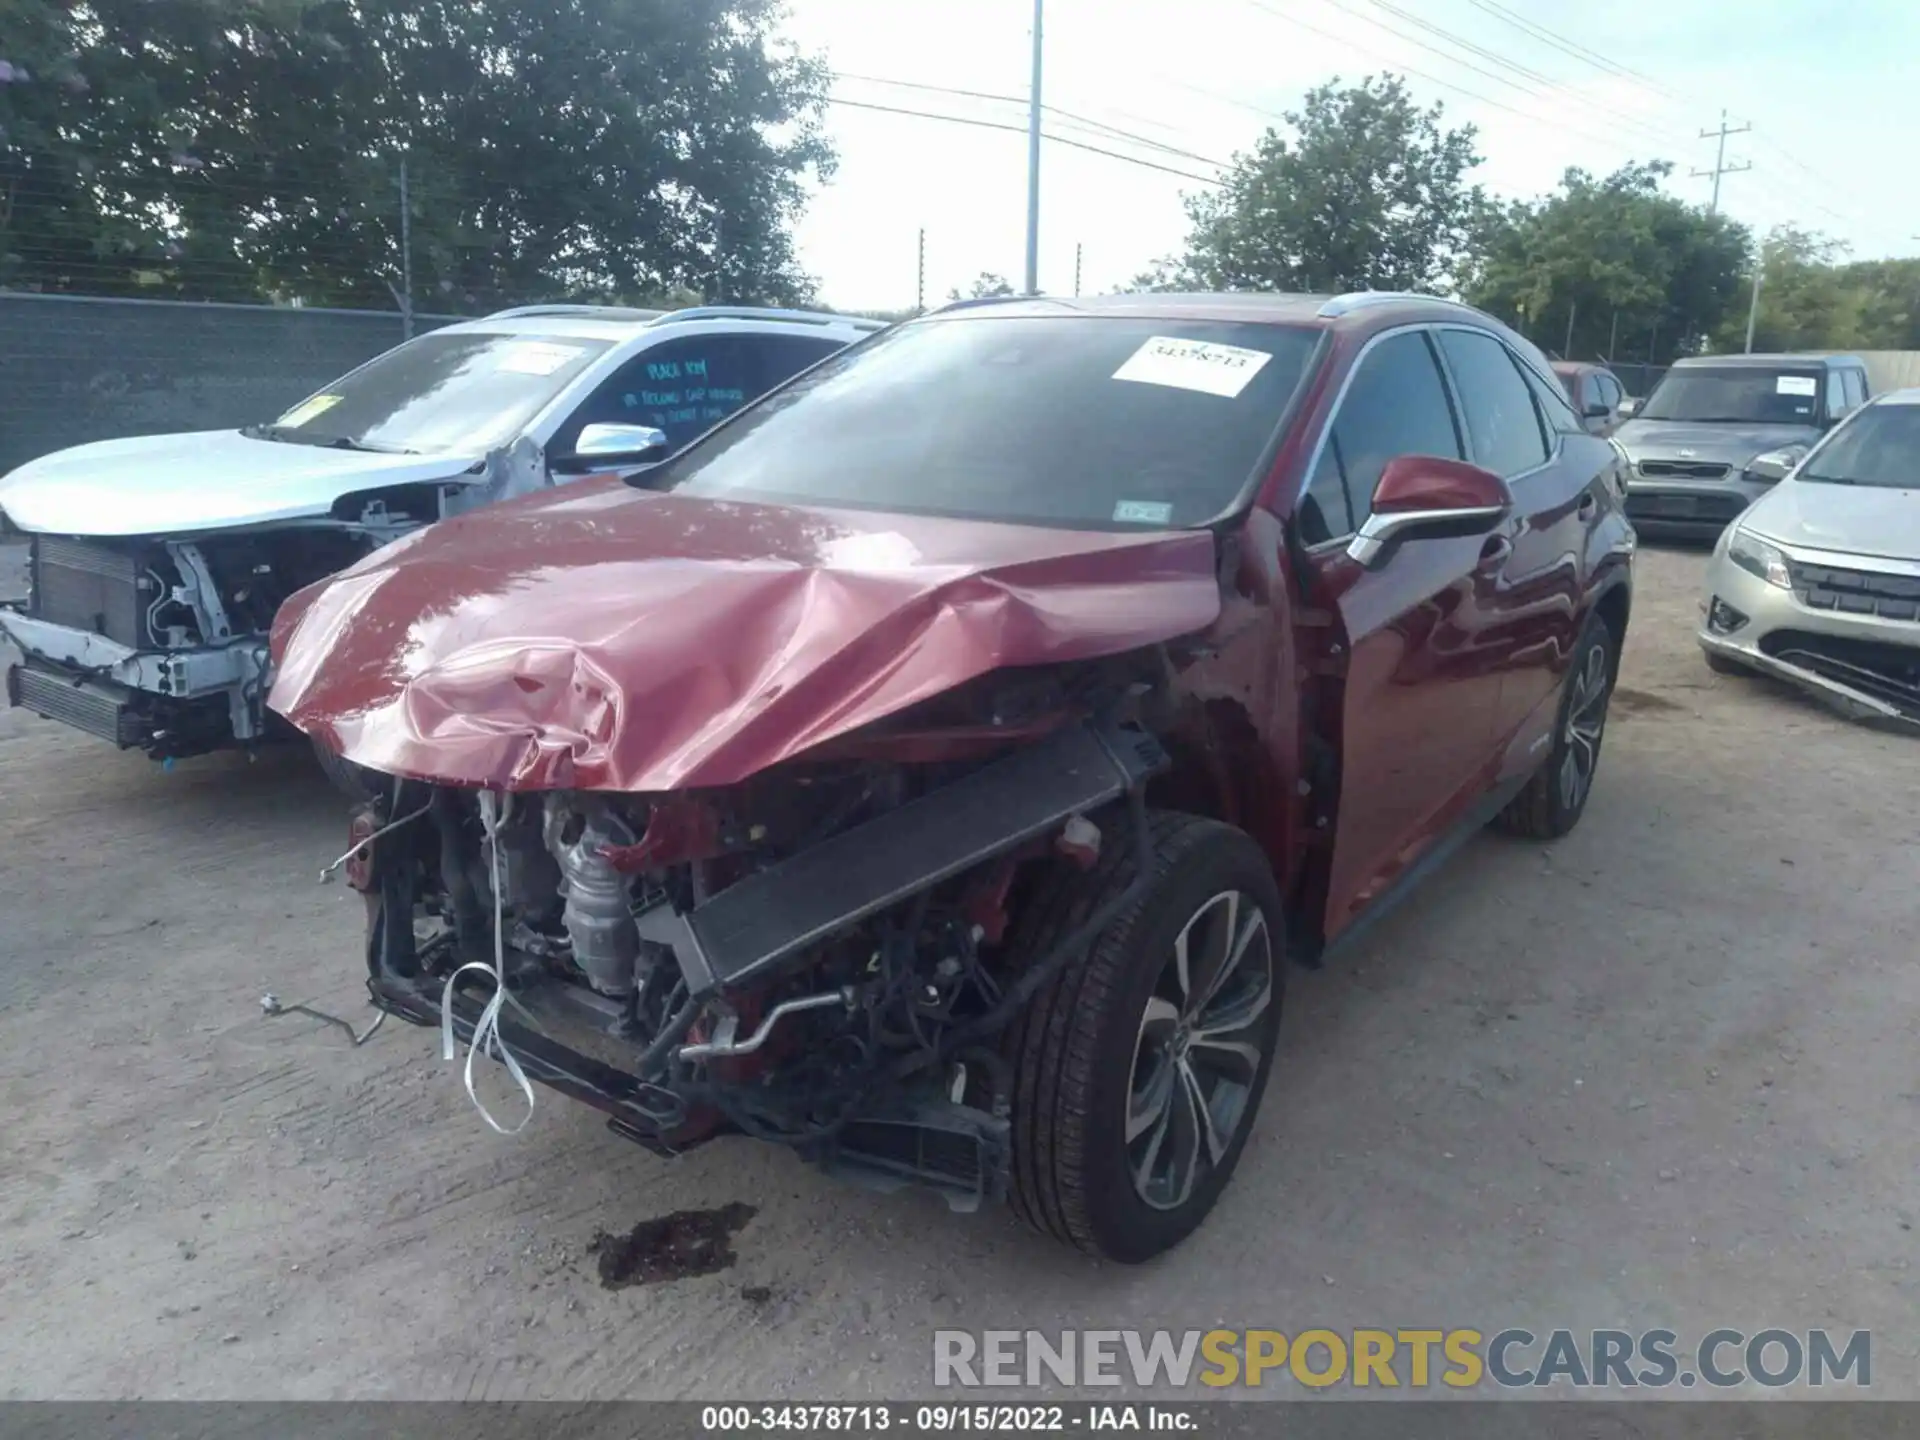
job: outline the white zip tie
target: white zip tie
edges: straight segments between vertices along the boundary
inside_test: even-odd
[[[482,790],[479,796],[480,813],[489,844],[494,905],[494,957],[491,965],[477,960],[462,965],[449,976],[443,989],[441,1031],[443,1061],[454,1060],[453,999],[458,979],[472,969],[491,975],[495,990],[475,1024],[464,1067],[464,1084],[470,1099],[488,1126],[501,1135],[516,1135],[530,1122],[535,1106],[535,1092],[521,1067],[497,1031],[501,1010],[512,1000],[504,979],[504,913],[499,831],[512,812],[512,794],[503,795],[497,812],[495,792]],[[482,1050],[503,1064],[524,1095],[529,1110],[519,1123],[510,1129],[497,1122],[476,1092],[473,1075],[475,1054]]]

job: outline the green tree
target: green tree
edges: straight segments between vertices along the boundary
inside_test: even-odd
[[[948,301],[956,301],[966,298],[975,299],[1011,296],[1015,293],[1014,288],[1004,276],[990,271],[982,271],[973,282],[964,296],[958,288],[949,289]]]
[[[810,176],[828,173],[833,159],[820,127],[826,72],[779,41],[777,0],[74,0],[9,0],[0,17],[0,56],[24,37],[67,59],[73,81],[12,87],[4,177],[29,175],[36,206],[3,220],[13,282],[52,288],[389,306],[402,274],[400,173],[405,162],[415,301],[422,309],[482,307],[520,298],[634,297],[688,290],[714,300],[806,298],[790,235]],[[77,217],[63,241],[45,212],[65,208]]]
[[[1874,272],[1840,264],[1847,247],[1827,236],[1789,224],[1772,229],[1762,245],[1762,282],[1752,346],[1757,351],[1903,348],[1886,342],[1904,339],[1908,329],[1891,296],[1873,287]],[[1716,339],[1719,349],[1737,350],[1744,346],[1747,309],[1743,307],[1723,325]]]
[[[1843,267],[1843,279],[1863,292],[1862,336],[1859,343],[1861,349],[1920,350],[1920,259],[1893,259],[1878,261],[1854,262]]]
[[[1514,203],[1484,212],[1456,273],[1463,297],[1509,320],[1539,343],[1571,356],[1644,355],[1651,346],[1657,360],[1670,359],[1691,341],[1723,324],[1743,299],[1749,234],[1736,223],[1666,194],[1660,186],[1673,167],[1659,161],[1629,165],[1600,180],[1580,169],[1568,169],[1557,191],[1536,201]]]
[[[1465,244],[1483,199],[1463,178],[1478,162],[1472,126],[1443,130],[1444,107],[1417,108],[1399,77],[1379,75],[1344,88],[1335,80],[1308,92],[1302,111],[1287,113],[1291,139],[1269,128],[1249,153],[1236,153],[1218,190],[1187,197],[1190,227],[1185,256],[1162,264],[1135,282],[1136,288],[1260,289],[1303,292],[1431,288],[1445,279],[1452,256]]]

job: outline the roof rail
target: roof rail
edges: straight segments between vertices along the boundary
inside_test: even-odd
[[[653,326],[685,321],[732,319],[765,320],[814,325],[845,324],[860,329],[881,329],[885,323],[867,318],[803,310],[735,305],[704,305],[657,313],[649,322]]]
[[[514,307],[491,313],[483,318],[490,319],[552,317],[587,318],[637,322],[650,321],[664,313],[656,309],[580,303],[549,303]]]
[[[1462,303],[1442,296],[1408,291],[1388,291],[1366,290],[1337,295],[1325,301],[1316,312],[1320,318],[1336,318],[1369,305],[1402,301],[1423,301],[1465,308]]]
[[[936,308],[932,313],[945,313],[963,309],[1021,302],[1048,297],[1011,294],[972,297],[951,300]]]

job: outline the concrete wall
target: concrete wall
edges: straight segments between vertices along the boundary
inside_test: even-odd
[[[0,473],[36,456],[84,442],[139,434],[227,428],[271,419],[306,394],[403,340],[397,313],[87,298],[0,292]],[[447,323],[453,316],[415,317],[415,333]]]

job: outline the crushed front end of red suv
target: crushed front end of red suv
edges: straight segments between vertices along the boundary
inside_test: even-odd
[[[1630,539],[1606,482],[1612,450],[1546,409],[1545,361],[1494,322],[1437,301],[1343,307],[1294,297],[1138,297],[1092,304],[1034,301],[947,311],[866,342],[749,407],[639,482],[594,481],[429,528],[294,598],[275,627],[273,709],[355,765],[378,797],[354,815],[352,882],[366,899],[373,1001],[607,1113],[615,1130],[668,1155],[728,1132],[781,1143],[850,1180],[931,1186],[961,1210],[1006,1197],[1037,1227],[1099,1255],[1139,1261],[1174,1245],[1205,1217],[1238,1160],[1273,1063],[1288,956],[1316,959],[1454,840],[1496,813],[1527,833],[1560,833],[1584,806],[1625,620]],[[1375,342],[1465,319],[1507,356],[1551,473],[1535,503],[1480,463],[1473,431],[1371,464],[1339,427],[1364,397]],[[1496,595],[1487,557],[1532,554],[1516,525],[1578,550],[1544,579]],[[1343,443],[1339,485],[1364,485],[1372,514],[1333,534],[1310,478]],[[1435,336],[1418,342],[1457,407],[1470,398]]]

